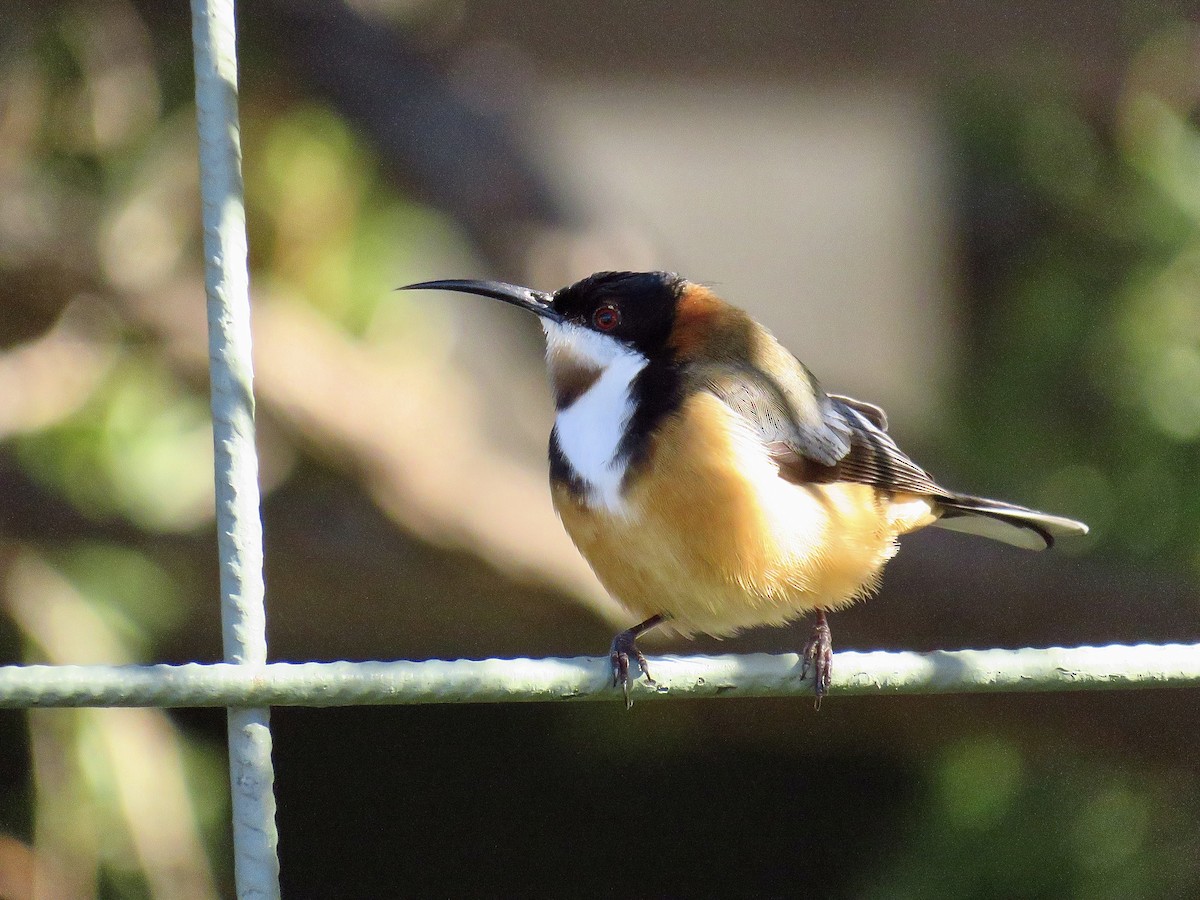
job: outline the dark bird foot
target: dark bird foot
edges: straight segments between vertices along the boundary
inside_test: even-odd
[[[630,655],[635,659],[647,683],[652,686],[656,684],[650,673],[646,657],[636,645],[636,639],[643,633],[664,621],[665,616],[657,615],[615,636],[611,644],[609,654],[613,678],[613,685],[622,687],[627,710],[631,708],[633,703],[630,693]]]
[[[802,651],[802,662],[801,679],[806,677],[811,666],[813,670],[814,680],[815,708],[819,710],[823,697],[831,684],[832,658],[832,650],[831,633],[824,611],[818,611],[817,620],[812,631],[810,639]]]

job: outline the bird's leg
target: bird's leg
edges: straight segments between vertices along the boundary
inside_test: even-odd
[[[824,695],[830,686],[832,665],[832,650],[831,633],[824,610],[818,610],[816,623],[813,628],[810,639],[802,651],[802,662],[801,679],[805,678],[811,665],[814,675],[815,708],[819,709]]]
[[[666,616],[658,614],[616,635],[610,646],[610,660],[613,677],[613,685],[623,687],[627,710],[634,704],[630,696],[630,685],[629,660],[630,654],[635,658],[648,684],[654,685],[645,656],[636,645],[636,640],[641,634],[665,621]]]

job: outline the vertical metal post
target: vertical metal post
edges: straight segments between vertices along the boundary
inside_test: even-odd
[[[208,318],[215,461],[216,503],[225,660],[248,666],[264,666],[266,661],[262,536],[255,436],[245,214],[240,162],[234,0],[192,0],[193,35]],[[269,710],[265,708],[229,708],[228,729],[236,884],[238,897],[271,900],[280,897]]]

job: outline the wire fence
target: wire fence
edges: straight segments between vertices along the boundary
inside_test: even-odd
[[[126,666],[0,666],[0,707],[155,706],[302,706],[319,707],[376,704],[619,700],[622,694],[613,687],[608,657],[305,663]],[[1062,691],[1194,686],[1200,684],[1200,644],[1146,645],[1038,649],[937,651],[928,653],[843,651],[835,655],[832,695]],[[703,698],[730,696],[812,696],[812,679],[802,680],[797,654],[761,654],[650,657],[655,685],[639,680],[633,687],[634,699]]]
[[[234,0],[191,0],[205,264],[223,644],[225,660],[245,670],[267,663],[262,534],[255,432],[246,228],[241,163]],[[240,898],[275,898],[280,896],[269,709],[265,706],[229,706],[228,739],[236,889]]]
[[[192,0],[201,185],[209,323],[215,467],[225,662],[211,665],[89,666],[0,666],[0,708],[107,706],[227,706],[235,878],[240,898],[272,898],[280,896],[269,706],[622,700],[612,685],[608,657],[267,664],[257,461],[255,450],[246,233],[241,180],[233,0]],[[932,652],[842,652],[835,655],[832,694],[1050,691],[1200,686],[1200,644]],[[633,696],[639,700],[751,696],[811,696],[811,683],[802,681],[796,654],[657,657],[651,659],[656,685],[637,681]]]

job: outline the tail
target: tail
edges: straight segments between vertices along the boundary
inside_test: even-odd
[[[1057,538],[1088,534],[1088,526],[1082,522],[1041,512],[1014,504],[966,495],[952,495],[938,501],[939,518],[934,524],[938,527],[982,536],[1027,549],[1042,550],[1052,546]]]

